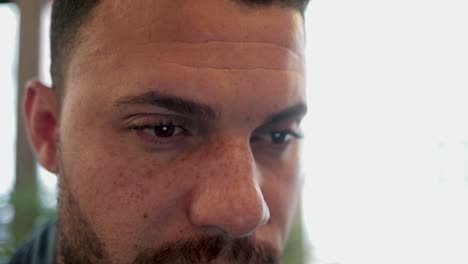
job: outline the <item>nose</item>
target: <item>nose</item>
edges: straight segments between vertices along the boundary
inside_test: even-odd
[[[204,161],[199,167],[201,171],[195,173],[200,174],[200,179],[191,197],[189,208],[189,218],[192,224],[206,232],[214,233],[222,233],[234,238],[247,236],[251,234],[259,227],[265,224],[269,221],[270,215],[269,209],[265,201],[259,184],[260,174],[248,144],[239,144],[220,148],[208,155],[204,155]]]

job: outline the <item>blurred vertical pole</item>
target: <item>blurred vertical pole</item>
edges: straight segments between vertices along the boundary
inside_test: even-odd
[[[16,179],[13,192],[11,198],[11,202],[15,210],[15,214],[11,229],[16,244],[21,243],[31,230],[35,229],[35,220],[39,210],[39,200],[36,167],[36,162],[30,148],[22,115],[22,101],[26,91],[25,86],[28,80],[38,76],[40,14],[42,0],[16,0],[20,11],[20,31],[18,68],[17,111],[16,165]]]

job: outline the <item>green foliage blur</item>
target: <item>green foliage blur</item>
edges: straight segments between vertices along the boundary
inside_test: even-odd
[[[29,237],[36,229],[56,216],[56,209],[42,205],[39,198],[34,193],[37,186],[31,186],[23,191],[0,196],[0,264],[6,263],[10,256],[14,253],[16,248],[26,241]],[[15,213],[19,212],[21,212],[28,217],[15,220]]]

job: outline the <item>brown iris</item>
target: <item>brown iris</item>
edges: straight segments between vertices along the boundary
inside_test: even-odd
[[[158,137],[170,137],[174,135],[176,127],[173,125],[159,125],[161,126],[156,126],[152,129],[154,130],[154,135]]]

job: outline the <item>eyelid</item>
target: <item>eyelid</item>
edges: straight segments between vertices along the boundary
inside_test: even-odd
[[[170,124],[172,125],[147,125],[140,127],[135,127],[133,130],[147,134],[150,138],[151,136],[154,141],[162,142],[167,141],[171,141],[182,136],[188,136],[191,134],[186,129],[180,126],[174,125]],[[157,127],[162,127],[165,126],[170,126],[174,128],[173,133],[170,134],[172,135],[166,136],[159,136],[155,134],[153,135],[154,132]]]
[[[128,118],[124,122],[124,126],[126,129],[130,129],[133,127],[152,126],[167,125],[169,124],[182,127],[187,130],[192,130],[193,128],[192,122],[188,119],[182,116],[176,115],[158,114],[146,113],[144,114],[137,114],[126,117]]]
[[[272,130],[272,131],[261,133],[254,134],[251,138],[255,140],[260,139],[267,140],[271,140],[271,136],[275,133],[282,133],[287,134],[294,138],[299,140],[303,138],[305,136],[299,131],[280,130]]]
[[[186,147],[190,145],[190,139],[193,136],[191,128],[187,126],[188,122],[183,119],[185,118],[172,118],[171,116],[151,115],[145,115],[129,120],[130,123],[125,128],[126,132],[134,136],[134,138],[138,140],[139,144],[138,145],[143,147],[146,151],[153,153],[155,150],[156,152],[174,150]],[[180,133],[171,134],[170,136],[158,136],[156,131],[152,131],[153,130],[165,126],[175,127]],[[156,132],[156,134],[152,133]]]
[[[293,119],[295,120],[287,120],[270,124],[265,124],[257,128],[253,133],[253,135],[269,134],[273,132],[289,132],[293,134],[299,138],[302,138],[303,136],[302,130],[300,124],[300,120],[299,120]]]

